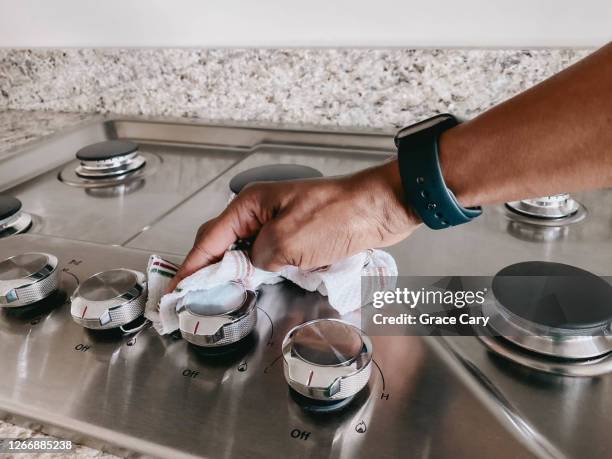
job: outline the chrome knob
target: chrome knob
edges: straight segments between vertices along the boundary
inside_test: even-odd
[[[129,323],[143,314],[147,295],[147,286],[145,274],[134,270],[120,268],[99,273],[90,277],[77,287],[71,298],[71,314],[75,322],[87,328],[94,329],[110,329],[119,327]]]
[[[241,284],[237,282],[231,282],[206,290],[190,292],[181,299],[177,306],[180,331],[184,339],[197,346],[210,347],[218,347],[236,343],[245,337],[253,330],[257,320],[256,302],[257,296],[255,292],[247,289]]]
[[[59,277],[57,269],[58,259],[53,255],[42,253],[26,253],[11,257],[0,262],[0,307],[17,307],[29,305],[47,297],[58,289]]]
[[[357,328],[352,325],[336,319],[318,319],[297,326],[289,331],[283,342],[282,348],[284,375],[290,387],[300,394],[308,398],[323,401],[339,401],[354,396],[367,385],[371,372],[373,350],[371,340]]]

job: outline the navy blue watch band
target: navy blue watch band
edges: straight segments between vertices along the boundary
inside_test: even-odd
[[[433,229],[442,229],[468,222],[480,215],[482,211],[480,207],[466,208],[460,205],[453,194],[446,186],[440,166],[438,154],[438,138],[442,133],[458,124],[456,118],[449,114],[442,114],[431,118],[403,129],[399,131],[395,138],[395,142],[398,149],[398,161],[400,174],[407,202],[427,226]]]

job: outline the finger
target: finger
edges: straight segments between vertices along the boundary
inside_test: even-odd
[[[209,265],[217,261],[219,257],[216,257],[202,249],[196,246],[194,246],[185,259],[179,270],[168,287],[168,290],[171,291],[175,289],[179,282],[201,268]]]
[[[236,198],[220,215],[201,226],[199,230],[193,247],[188,254],[179,270],[168,287],[168,291],[174,290],[180,281],[196,271],[220,260],[225,252],[237,239],[250,237],[257,233],[261,225],[261,215],[267,213],[261,211],[260,200],[261,194],[255,190]]]
[[[219,260],[227,248],[236,240],[236,236],[228,219],[218,217],[204,224],[198,231],[194,245],[184,260],[179,270],[172,280],[167,289],[168,292],[173,291],[181,280],[198,270],[211,264]]]

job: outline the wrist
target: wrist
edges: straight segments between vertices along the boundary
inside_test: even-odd
[[[444,132],[439,138],[438,143],[438,153],[441,171],[449,191],[450,189],[461,206],[466,207],[472,207],[484,204],[486,200],[479,196],[478,189],[479,183],[474,179],[473,170],[479,170],[480,165],[473,163],[475,148],[473,143],[470,139],[469,126],[466,122]]]
[[[372,168],[368,170],[372,177],[371,189],[373,194],[384,197],[383,207],[387,209],[385,217],[388,221],[389,226],[397,230],[397,232],[410,231],[416,225],[421,223],[420,219],[406,200],[405,191],[403,187],[397,159],[395,158]]]

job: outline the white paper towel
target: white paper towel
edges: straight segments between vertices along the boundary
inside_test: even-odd
[[[397,267],[393,257],[384,251],[371,249],[346,258],[330,266],[312,271],[304,271],[292,266],[287,266],[279,272],[270,272],[255,268],[252,264],[246,252],[239,250],[231,250],[226,253],[221,261],[199,270],[181,281],[174,292],[164,295],[171,278],[176,272],[176,266],[155,255],[151,256],[147,270],[149,290],[145,316],[152,321],[157,331],[161,334],[170,333],[178,328],[177,302],[189,292],[207,289],[230,281],[241,282],[247,289],[256,290],[261,284],[274,284],[286,279],[309,291],[317,291],[328,298],[330,305],[342,315],[356,309],[371,301],[373,291],[393,288],[397,274]]]

